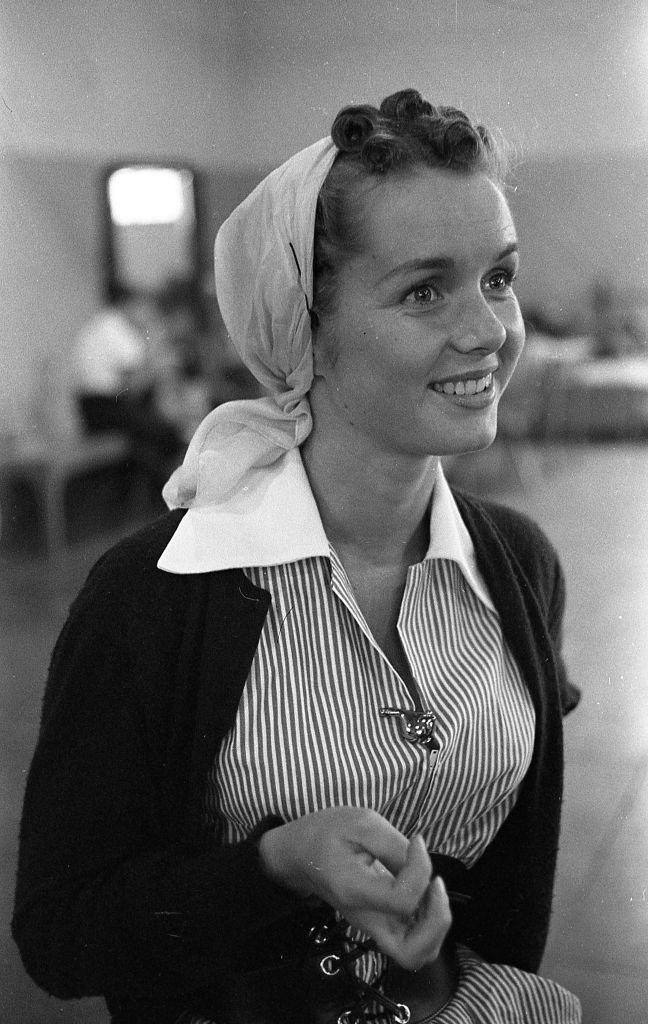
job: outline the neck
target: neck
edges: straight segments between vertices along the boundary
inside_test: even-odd
[[[429,507],[438,461],[436,457],[412,460],[370,450],[358,443],[349,443],[349,438],[332,438],[327,430],[325,439],[315,426],[301,449],[304,465],[315,497],[326,534],[338,553],[366,560],[376,565],[413,564],[423,558],[429,542]]]

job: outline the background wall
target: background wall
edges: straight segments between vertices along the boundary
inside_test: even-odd
[[[648,272],[648,7],[638,0],[610,4],[607,0],[412,0],[401,4],[386,0],[190,0],[174,3],[120,0],[96,7],[80,1],[14,0],[0,11],[0,404],[0,430],[29,427],[41,398],[44,368],[63,367],[71,338],[101,298],[99,180],[103,164],[127,157],[185,159],[203,173],[205,181],[204,249],[207,268],[213,235],[224,216],[267,169],[326,132],[337,109],[347,102],[375,101],[394,89],[414,85],[435,101],[457,104],[499,128],[515,143],[523,159],[511,180],[511,197],[522,240],[525,267],[518,287],[523,303],[543,304],[568,317],[583,310],[593,279],[607,276],[628,289],[644,290]]]

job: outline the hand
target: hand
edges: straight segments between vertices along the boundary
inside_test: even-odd
[[[439,877],[432,878],[432,865],[422,837],[416,836],[410,841],[376,812],[364,808],[338,807],[313,813],[265,833],[260,840],[260,857],[267,874],[277,882],[305,896],[316,896],[335,908],[348,922],[373,938],[380,949],[407,970],[416,970],[437,959],[452,919],[445,887]]]

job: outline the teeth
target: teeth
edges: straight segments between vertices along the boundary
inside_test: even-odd
[[[460,396],[477,394],[482,392],[490,386],[492,382],[492,373],[481,378],[462,381],[440,383],[434,382],[432,387],[436,392],[450,395],[455,394]]]

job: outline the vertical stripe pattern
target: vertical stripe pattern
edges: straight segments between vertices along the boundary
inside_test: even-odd
[[[422,708],[436,713],[440,752],[434,764],[426,748],[402,739],[395,719],[379,716],[381,706],[416,709],[411,693],[378,647],[359,608],[341,562],[332,548],[329,559],[316,557],[276,566],[246,569],[251,582],[271,592],[272,602],[233,726],[220,749],[208,782],[205,804],[207,824],[221,843],[239,842],[268,814],[290,820],[335,805],[366,806],[379,812],[407,836],[422,833],[430,850],[455,857],[472,866],[508,816],[532,756],[535,722],[531,701],[518,669],[504,641],[498,613],[480,600],[466,581],[458,564],[450,559],[429,559],[410,568],[397,626]],[[563,990],[531,975],[466,957],[462,976],[468,979],[438,1020],[449,1023],[577,1022],[577,1017],[563,1013]],[[370,983],[380,971],[381,953],[359,962],[358,971]],[[210,1024],[197,1016],[190,1024]]]
[[[460,972],[458,988],[451,1002],[433,1018],[435,1024],[581,1024],[581,1007],[578,998],[554,981],[505,965],[493,965],[485,962],[469,950],[459,946],[458,954]]]
[[[535,722],[530,699],[503,639],[498,615],[479,601],[453,560],[430,560],[410,568],[397,626],[423,707],[436,713],[440,752],[434,768],[426,748],[401,739],[396,720],[379,716],[381,706],[415,708],[409,691],[377,646],[358,607],[341,562],[333,550],[330,559],[314,558],[272,567],[245,570],[254,583],[270,591],[273,599],[233,728],[222,745],[208,785],[207,815],[222,842],[236,842],[244,837],[269,813],[289,820],[334,805],[368,806],[379,812],[407,836],[421,832],[431,849],[473,864],[508,815],[530,760]]]

